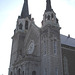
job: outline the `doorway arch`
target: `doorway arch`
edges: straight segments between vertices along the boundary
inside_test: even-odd
[[[36,75],[36,71],[34,71],[33,70],[32,75]]]

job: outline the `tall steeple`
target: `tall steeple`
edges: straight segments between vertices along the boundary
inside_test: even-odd
[[[43,18],[42,25],[43,27],[49,24],[52,25],[60,26],[59,25],[58,20],[56,16],[56,14],[53,10],[51,6],[51,0],[46,0],[46,9],[44,13]]]
[[[51,0],[46,0],[46,8],[45,12],[47,12],[53,10],[51,6]]]
[[[24,3],[21,14],[21,18],[24,18],[29,17],[29,13],[28,4],[28,0],[24,0]]]

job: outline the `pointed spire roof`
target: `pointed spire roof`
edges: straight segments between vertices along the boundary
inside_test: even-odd
[[[29,17],[29,13],[28,4],[28,0],[24,0],[24,3],[21,14],[21,18],[24,18]]]
[[[45,12],[52,11],[53,10],[51,6],[51,0],[46,0],[46,8]]]

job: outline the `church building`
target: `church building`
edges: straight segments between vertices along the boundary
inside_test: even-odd
[[[21,15],[18,17],[16,27],[14,31],[14,34],[12,38],[12,43],[11,56],[10,60],[9,73],[8,75],[75,75],[75,57],[74,59],[75,55],[75,39],[70,37],[70,35],[67,36],[60,34],[61,27],[59,26],[59,22],[57,16],[56,18],[56,14],[52,8],[51,3],[51,1],[50,0],[46,0],[46,7],[43,17],[42,23],[42,27],[40,29],[37,25],[36,27],[33,17],[32,19],[30,14],[29,16],[28,1],[29,0],[24,0],[24,4],[22,10]]]

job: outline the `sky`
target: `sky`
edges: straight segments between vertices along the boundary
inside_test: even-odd
[[[0,75],[8,75],[8,70],[10,62],[10,57],[11,51],[12,41],[11,37],[13,36],[15,27],[16,27],[16,22],[18,17],[21,13],[22,8],[23,6],[24,0],[0,0]],[[52,7],[55,12],[58,19],[59,19],[59,23],[61,28],[60,33],[67,36],[69,33],[71,37],[74,38],[75,38],[75,0],[51,0]],[[35,24],[39,27],[41,27],[41,22],[43,18],[43,16],[46,6],[46,0],[28,0],[29,4],[29,11],[32,16],[33,19],[34,17]]]

